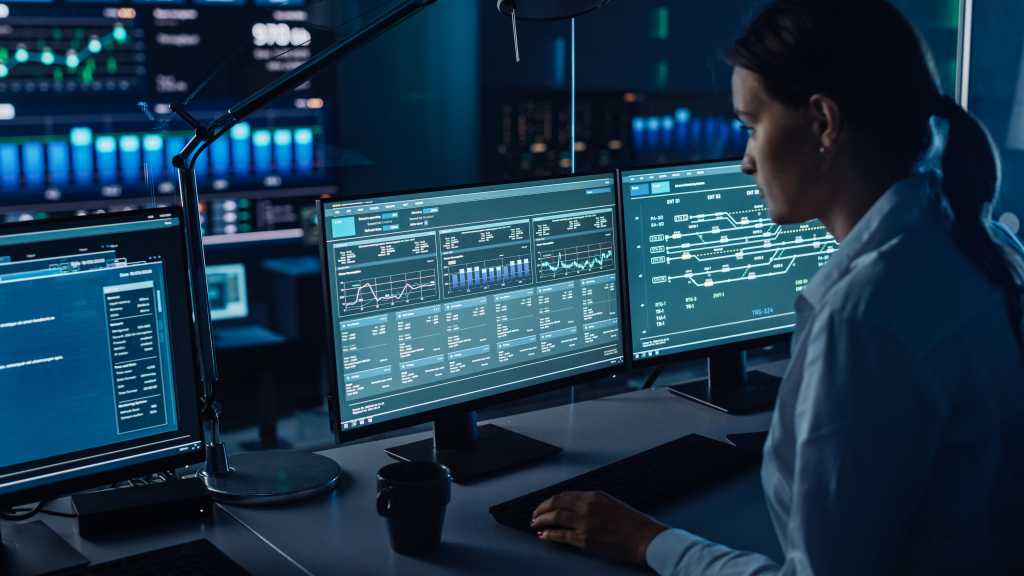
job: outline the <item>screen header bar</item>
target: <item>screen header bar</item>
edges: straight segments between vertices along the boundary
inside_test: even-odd
[[[556,180],[551,183],[533,184],[503,185],[455,190],[450,194],[421,199],[421,196],[445,193],[444,189],[419,193],[397,195],[393,197],[383,196],[378,198],[350,201],[332,202],[325,205],[325,213],[327,217],[369,213],[384,211],[437,206],[486,200],[498,196],[504,198],[530,196],[570,190],[586,190],[587,194],[611,193],[615,178],[610,174],[606,176],[592,176],[561,180]]]
[[[702,177],[729,174],[737,174],[742,173],[742,165],[738,160],[733,162],[698,165],[690,165],[675,167],[665,167],[652,169],[629,171],[623,171],[623,183],[634,183],[694,177]]]
[[[43,242],[136,232],[179,226],[180,219],[168,217],[142,221],[90,226],[81,227],[46,230],[0,236],[0,246],[7,246],[37,242]]]

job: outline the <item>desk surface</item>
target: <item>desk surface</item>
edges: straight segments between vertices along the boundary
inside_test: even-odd
[[[102,563],[198,539],[207,539],[238,563],[254,574],[268,574],[287,576],[308,576],[309,573],[232,516],[231,512],[217,505],[208,519],[202,522],[186,521],[131,529],[100,539],[85,539],[79,535],[76,519],[39,515],[31,521],[42,520],[68,543],[93,563]],[[47,507],[58,511],[71,512],[69,499],[65,498],[52,503]]]
[[[562,456],[468,486],[455,485],[447,513],[441,554],[427,561],[397,555],[390,550],[384,519],[376,515],[376,470],[392,461],[383,451],[387,447],[430,436],[425,433],[332,449],[323,453],[340,463],[347,477],[335,493],[304,502],[274,507],[217,506],[211,520],[136,530],[102,541],[83,540],[78,534],[76,520],[39,516],[89,560],[98,563],[199,538],[206,538],[256,575],[399,574],[521,574],[529,570],[557,573],[636,574],[637,569],[609,564],[564,547],[540,542],[530,535],[499,526],[488,513],[489,506],[538,489],[693,432],[724,441],[726,434],[767,430],[771,414],[735,417],[681,399],[662,389],[637,391],[489,421],[504,427],[563,447]],[[756,551],[781,559],[781,552],[768,517],[758,476],[754,471],[701,495],[658,510],[655,515],[662,521],[738,549]],[[51,506],[62,510],[68,503],[59,501]]]
[[[313,574],[521,574],[530,569],[554,573],[636,573],[635,569],[611,565],[559,546],[539,542],[530,535],[499,526],[488,513],[489,506],[554,483],[692,432],[724,440],[726,434],[766,430],[770,413],[743,417],[731,416],[685,401],[662,389],[635,392],[498,419],[490,422],[565,448],[561,457],[468,486],[455,485],[445,521],[442,552],[433,560],[418,560],[394,554],[389,547],[384,519],[375,510],[376,471],[390,461],[383,448],[426,437],[427,433],[332,449],[322,453],[336,460],[347,474],[346,483],[331,495],[302,503],[276,508],[229,507],[231,513]],[[751,473],[701,495],[660,510],[655,515],[667,524],[685,528],[725,545],[782,557],[766,509],[757,473]]]

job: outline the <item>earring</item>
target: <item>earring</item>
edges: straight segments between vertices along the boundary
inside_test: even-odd
[[[820,155],[821,154],[823,154],[827,151],[826,150],[825,146],[821,146],[818,151]]]

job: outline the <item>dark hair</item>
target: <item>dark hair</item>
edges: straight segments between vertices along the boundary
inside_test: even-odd
[[[1022,341],[1021,326],[1022,309],[1021,294],[1008,259],[990,234],[991,209],[1000,184],[1000,163],[993,143],[986,127],[953,100],[942,95],[931,54],[914,27],[886,0],[776,0],[753,21],[729,54],[729,63],[757,74],[769,95],[788,107],[804,107],[815,93],[833,98],[843,113],[843,120],[865,137],[885,177],[894,181],[908,177],[933,144],[932,116],[948,120],[948,135],[942,159],[943,191],[954,217],[953,231],[957,243],[967,256],[990,281],[1006,290],[1008,313],[1018,341]]]

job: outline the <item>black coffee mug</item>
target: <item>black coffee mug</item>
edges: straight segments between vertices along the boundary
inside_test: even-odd
[[[447,467],[431,462],[398,462],[382,467],[378,473],[377,509],[380,515],[386,518],[392,548],[398,553],[413,556],[425,556],[436,552],[440,545],[446,507],[451,497],[451,474]]]

